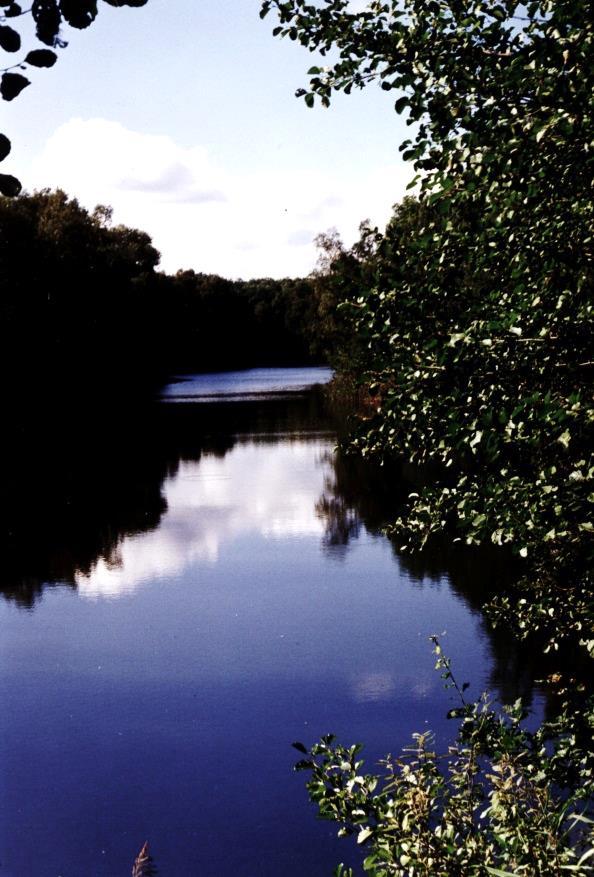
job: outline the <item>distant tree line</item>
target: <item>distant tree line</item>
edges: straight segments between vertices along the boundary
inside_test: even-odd
[[[112,223],[112,209],[98,205],[91,213],[62,191],[43,191],[0,201],[0,345],[5,386],[18,397],[24,387],[38,388],[51,382],[51,397],[85,388],[110,391],[134,377],[135,389],[150,388],[175,371],[300,364],[324,361],[325,355],[324,329],[315,282],[307,279],[233,281],[219,276],[182,270],[173,276],[157,271],[160,257],[147,233]]]
[[[177,370],[206,370],[236,367],[278,365],[288,366],[321,361],[324,357],[323,343],[318,332],[317,306],[313,285],[309,279],[288,279],[278,280],[267,278],[245,281],[234,281],[218,276],[186,270],[172,276],[160,275],[158,279],[159,292],[157,298],[167,319],[166,328],[167,364]]]

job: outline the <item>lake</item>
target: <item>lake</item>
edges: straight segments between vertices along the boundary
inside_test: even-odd
[[[351,841],[338,839],[333,824],[317,821],[304,789],[304,775],[291,772],[298,755],[289,745],[296,739],[308,744],[331,731],[345,744],[363,740],[369,769],[383,754],[399,751],[415,731],[433,730],[444,748],[454,732],[444,715],[454,702],[436,672],[428,636],[439,633],[460,677],[477,696],[485,687],[508,700],[520,693],[540,711],[543,703],[528,656],[502,634],[492,636],[478,611],[491,569],[456,553],[404,562],[380,531],[381,514],[364,471],[335,455],[336,426],[312,384],[328,380],[328,369],[287,369],[183,377],[165,388],[160,401],[141,410],[105,410],[79,422],[53,424],[10,461],[0,592],[1,657],[0,874],[4,877],[124,877],[147,839],[160,875],[198,874],[202,877],[329,877],[338,862],[359,862]]]

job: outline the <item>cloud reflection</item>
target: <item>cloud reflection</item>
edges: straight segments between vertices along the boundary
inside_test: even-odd
[[[158,528],[149,532],[124,538],[111,556],[99,559],[89,574],[78,573],[76,579],[80,595],[90,599],[119,597],[134,592],[141,584],[170,578],[181,573],[194,563],[216,564],[225,546],[244,536],[255,535],[268,539],[300,538],[311,536],[321,538],[325,525],[316,512],[316,502],[330,468],[328,453],[330,442],[326,440],[285,439],[274,443],[239,442],[224,458],[206,454],[197,462],[182,462],[176,474],[165,482],[163,489],[168,508]]]
[[[396,692],[396,681],[393,674],[386,672],[373,672],[355,676],[352,681],[352,689],[353,697],[356,702],[374,702],[387,701],[393,698]]]
[[[418,701],[423,701],[434,693],[440,687],[436,684],[435,677],[429,667],[427,671],[418,669],[417,676],[406,672],[402,668],[397,672],[382,670],[367,671],[352,676],[350,682],[351,695],[355,702],[360,703],[385,702],[404,697]]]

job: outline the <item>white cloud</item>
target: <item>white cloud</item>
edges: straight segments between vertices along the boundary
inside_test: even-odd
[[[147,231],[162,254],[162,267],[170,273],[184,267],[234,277],[306,275],[315,266],[316,254],[312,239],[306,240],[304,229],[314,235],[336,226],[348,245],[356,239],[359,222],[367,217],[381,226],[389,218],[391,204],[403,196],[410,171],[401,164],[369,169],[363,159],[358,177],[295,168],[247,174],[222,165],[202,147],[184,148],[167,136],[138,133],[110,120],[76,118],[58,127],[34,163],[31,178],[34,187],[62,187],[89,208],[98,203],[113,205],[115,222],[135,226]]]

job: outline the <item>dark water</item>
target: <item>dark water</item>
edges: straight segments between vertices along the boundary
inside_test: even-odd
[[[309,743],[331,730],[345,742],[365,741],[369,764],[407,744],[413,731],[433,729],[444,746],[454,730],[444,717],[452,701],[434,670],[428,635],[445,630],[444,647],[476,694],[486,687],[507,698],[520,694],[540,705],[529,660],[506,640],[487,633],[478,611],[492,568],[451,554],[405,566],[376,527],[381,517],[365,474],[336,459],[334,429],[314,394],[295,391],[326,373],[310,370],[285,376],[294,394],[282,396],[282,374],[209,376],[170,386],[165,395],[178,401],[141,411],[105,411],[69,424],[53,424],[33,438],[14,443],[6,469],[7,499],[3,513],[0,698],[1,768],[0,874],[6,877],[124,877],[147,838],[161,875],[296,877],[330,875],[338,861],[357,861],[357,854],[331,824],[317,821],[306,799],[302,774],[292,774],[294,739]],[[199,405],[183,397],[211,397]]]

